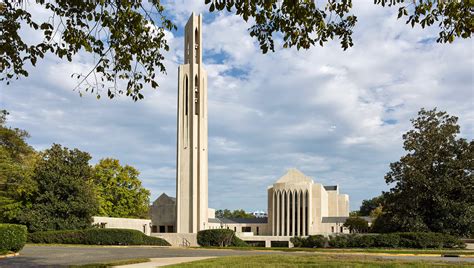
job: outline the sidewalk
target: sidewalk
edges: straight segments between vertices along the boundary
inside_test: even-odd
[[[216,257],[211,257],[207,256],[209,257],[182,257],[160,258],[150,258],[151,261],[149,262],[133,264],[119,266],[115,266],[115,267],[122,268],[142,268],[155,267],[159,267],[169,265],[195,261],[207,259],[211,258],[215,258]]]

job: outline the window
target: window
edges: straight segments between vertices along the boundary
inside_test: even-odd
[[[242,232],[251,232],[251,227],[242,227]]]
[[[334,233],[334,226],[331,226],[331,232]]]
[[[169,225],[168,227],[167,225],[167,232],[169,233],[173,233],[174,231],[174,226],[173,225]]]
[[[152,231],[153,233],[157,233],[158,231],[158,227],[155,225],[152,226]]]
[[[256,230],[256,234],[259,235],[259,227],[257,225]]]
[[[185,80],[185,90],[184,88],[185,92],[185,115],[188,115],[188,104],[189,106],[188,99],[188,78],[186,75]]]
[[[195,76],[194,87],[195,87],[194,91],[194,95],[195,111],[195,115],[199,115],[199,108],[200,110],[199,101],[199,80],[197,75]]]
[[[340,227],[340,232],[343,233],[343,227]]]
[[[234,232],[236,232],[236,227],[234,227]]]
[[[199,64],[199,54],[198,56],[199,50],[199,33],[197,27],[195,30],[195,54],[194,52],[195,56],[195,63],[198,64]]]
[[[159,228],[159,232],[161,233],[165,233],[166,232],[165,227],[164,225],[160,225]]]

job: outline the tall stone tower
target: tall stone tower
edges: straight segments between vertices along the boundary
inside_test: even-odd
[[[184,64],[179,66],[178,85],[178,109],[177,158],[176,198],[177,202],[176,220],[178,233],[195,233],[208,227],[208,154],[207,150],[208,142],[207,99],[207,74],[202,65],[202,15],[197,16],[193,13],[185,26],[184,41]]]

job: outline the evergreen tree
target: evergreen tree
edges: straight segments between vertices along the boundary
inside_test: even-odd
[[[53,144],[51,148],[46,150],[42,153],[34,172],[33,178],[37,184],[37,190],[33,195],[31,199],[31,206],[23,210],[19,217],[19,221],[28,226],[30,231],[56,230],[69,229],[80,229],[89,227],[92,221],[92,217],[97,211],[97,202],[91,179],[91,168],[88,162],[91,158],[89,154],[76,149],[72,150],[57,144]]]
[[[457,124],[457,117],[450,116],[445,112],[421,109],[417,119],[412,120],[414,129],[403,135],[404,143],[404,149],[408,152],[400,160],[390,165],[390,170],[385,178],[387,184],[394,184],[393,188],[384,195],[383,214],[375,220],[374,231],[426,231],[450,233],[454,235],[467,236],[474,233],[474,178],[473,174],[474,160],[474,142],[456,138],[460,128]]]

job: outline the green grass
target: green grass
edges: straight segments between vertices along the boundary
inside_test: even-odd
[[[5,255],[9,253],[11,253],[7,250],[4,250],[0,249],[0,257],[1,255]]]
[[[249,250],[269,250],[291,252],[303,251],[306,252],[317,252],[340,253],[377,253],[400,254],[415,254],[419,255],[426,254],[435,254],[439,255],[446,254],[452,254],[474,256],[474,250],[445,249],[401,249],[379,248],[348,248],[344,249],[328,248],[280,248],[274,247],[272,248],[258,247],[206,247],[204,248],[216,249],[220,249]]]
[[[104,268],[121,265],[133,264],[140,263],[148,262],[151,260],[147,258],[136,258],[138,259],[133,259],[116,261],[104,263],[99,263],[80,265],[72,265],[68,267],[73,268],[80,267],[83,268]]]
[[[324,267],[362,267],[366,268],[377,267],[414,267],[418,268],[439,267],[473,267],[460,263],[447,263],[431,261],[413,261],[391,260],[371,257],[373,258],[354,256],[332,256],[310,255],[303,255],[297,256],[291,255],[260,255],[258,256],[232,256],[216,258],[199,261],[185,263],[176,265],[165,266],[169,268],[192,267],[223,267],[227,268],[240,267]]]

